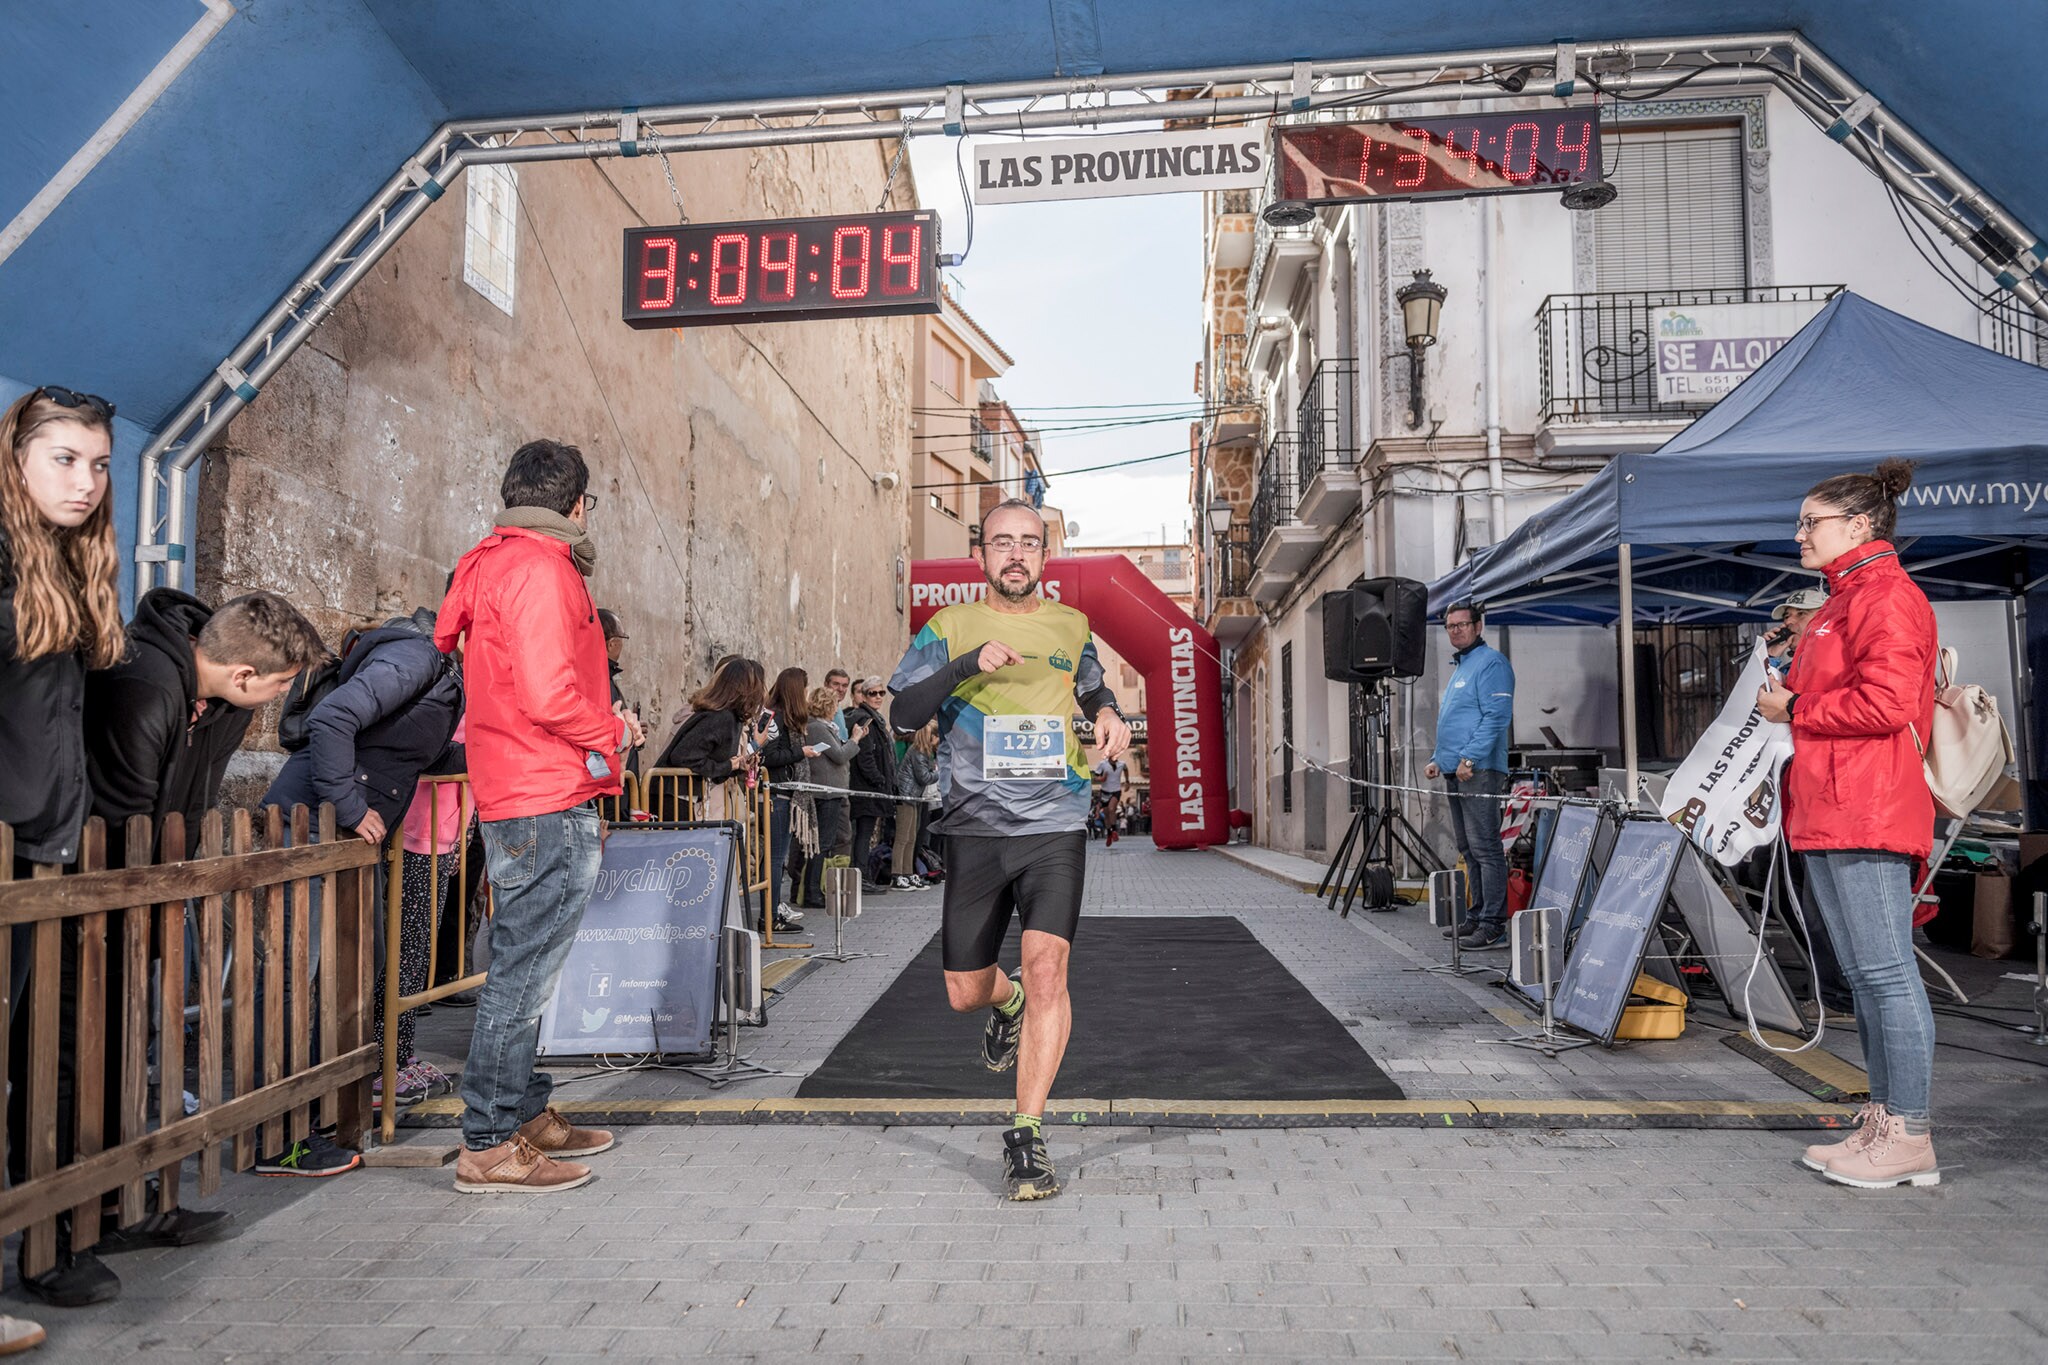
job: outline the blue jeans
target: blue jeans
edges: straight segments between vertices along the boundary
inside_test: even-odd
[[[481,823],[481,830],[496,907],[490,925],[490,970],[478,997],[470,1051],[462,1072],[463,1136],[468,1149],[481,1151],[510,1140],[519,1128],[544,1112],[552,1092],[552,1077],[534,1069],[540,1016],[552,996],[596,882],[601,856],[600,821],[593,803],[558,812]]]
[[[1443,778],[1450,797],[1451,821],[1457,848],[1464,857],[1472,877],[1475,906],[1469,930],[1490,935],[1505,930],[1508,866],[1500,835],[1502,804],[1497,798],[1507,791],[1507,775],[1502,771],[1475,769],[1472,778],[1461,780],[1448,770]]]
[[[1903,1119],[1925,1120],[1929,1117],[1935,1033],[1933,1016],[1911,944],[1913,896],[1910,859],[1900,854],[1833,851],[1803,854],[1809,898],[1819,910],[1840,967],[1851,988],[1872,1099]]]
[[[788,860],[792,829],[792,812],[793,794],[772,794],[770,832],[770,861],[769,872],[771,909],[793,898],[784,896],[782,888]]]

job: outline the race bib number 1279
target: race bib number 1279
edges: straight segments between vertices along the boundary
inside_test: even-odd
[[[1058,716],[989,716],[984,719],[984,777],[991,781],[1056,781],[1066,775],[1066,723]]]

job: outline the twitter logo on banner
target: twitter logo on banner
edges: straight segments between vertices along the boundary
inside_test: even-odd
[[[600,1006],[594,1009],[581,1009],[582,1032],[587,1034],[597,1032],[609,1018],[611,1012],[608,1006]]]

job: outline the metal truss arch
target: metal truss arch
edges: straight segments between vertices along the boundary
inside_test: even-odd
[[[189,535],[186,488],[194,465],[226,426],[467,166],[639,156],[694,150],[1095,127],[1161,120],[1313,119],[1376,104],[1412,108],[1472,98],[1502,98],[1516,91],[1562,99],[1655,92],[1683,76],[1686,87],[1774,86],[2038,316],[2048,318],[2043,265],[2048,246],[1797,32],[1559,44],[1333,61],[1310,61],[854,93],[830,97],[578,111],[564,114],[451,121],[443,125],[405,162],[152,439],[141,454],[135,582],[138,595],[160,581],[181,586]]]

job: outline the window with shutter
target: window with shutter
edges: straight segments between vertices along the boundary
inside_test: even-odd
[[[1749,276],[1740,124],[1607,132],[1604,139],[1608,174],[1618,193],[1614,202],[1591,214],[1595,288],[1601,292],[1747,287]]]

